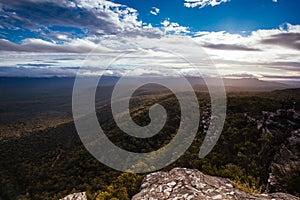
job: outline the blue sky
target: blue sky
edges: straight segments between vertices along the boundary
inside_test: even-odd
[[[225,31],[231,33],[241,33],[246,34],[259,29],[269,29],[276,28],[285,23],[298,24],[300,20],[300,16],[298,13],[300,6],[293,0],[279,0],[275,2],[272,0],[233,0],[221,3],[215,6],[207,5],[201,9],[199,5],[191,9],[185,6],[183,0],[177,0],[173,1],[167,0],[114,0],[113,2],[128,6],[137,10],[138,14],[138,19],[145,23],[150,24],[154,27],[161,27],[164,20],[176,22],[182,26],[188,27],[190,31],[194,32],[201,31]],[[4,11],[1,18],[2,24],[7,24],[1,31],[1,37],[15,43],[20,43],[27,38],[41,38],[47,40],[47,36],[41,34],[37,31],[33,31],[28,27],[22,27],[22,21],[9,22],[3,15],[10,13],[15,12],[25,19],[31,20],[30,15],[26,14],[26,10],[18,11],[18,5],[17,8],[7,6],[3,2],[2,7]],[[52,31],[58,31],[71,33],[71,37],[82,37],[86,36],[84,27],[80,27],[80,25],[66,24],[62,26],[58,23],[53,22],[48,24],[44,24],[43,18],[40,18],[40,29],[49,29],[48,34]],[[159,11],[155,16],[149,12],[158,7]],[[74,16],[80,12],[80,7],[72,10]],[[28,12],[38,10],[40,9],[38,8],[28,8]],[[48,16],[46,11],[43,16]],[[28,2],[24,1],[25,6]],[[38,21],[39,19],[34,19]]]
[[[180,65],[165,54],[158,47],[172,48],[172,41],[177,44],[177,48],[190,52],[196,51],[192,45],[188,46],[188,39],[200,45],[224,77],[254,77],[269,80],[300,80],[300,16],[299,12],[300,4],[293,0],[131,0],[21,0],[17,1],[0,0],[0,49],[1,53],[0,76],[46,76],[59,75],[63,76],[74,75],[85,59],[87,54],[92,51],[102,55],[98,59],[109,59],[125,51],[142,51],[150,57],[154,57],[158,68],[154,70],[152,65],[147,64],[148,60],[144,58],[139,58],[140,72],[163,74],[175,65],[176,70],[193,76],[193,70],[187,70],[188,66],[184,64]],[[121,68],[117,68],[108,74],[122,74],[127,66],[134,65],[124,59]],[[92,65],[90,69],[86,68],[86,74],[90,75],[98,73]],[[198,61],[199,69],[205,63]],[[99,70],[103,70],[103,66],[99,66]],[[203,72],[209,74],[209,70]]]
[[[271,0],[234,0],[215,6],[206,6],[200,9],[199,7],[189,8],[183,6],[183,1],[141,0],[115,0],[115,2],[127,5],[136,9],[139,11],[139,18],[147,23],[151,23],[155,26],[160,26],[160,22],[166,19],[177,22],[183,26],[187,26],[194,31],[220,31],[224,30],[230,32],[251,31],[259,29],[266,29],[278,27],[281,24],[288,22],[292,24],[296,24],[300,22],[300,17],[298,13],[300,8],[294,0],[278,0],[276,3]],[[160,9],[159,15],[153,15],[149,12],[153,6]]]

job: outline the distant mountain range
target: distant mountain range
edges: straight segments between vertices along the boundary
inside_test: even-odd
[[[19,86],[31,88],[41,88],[39,87],[55,88],[57,89],[58,85],[61,89],[64,88],[72,88],[75,78],[73,77],[59,77],[41,78],[19,77],[0,77],[0,91],[6,90],[10,88],[20,87]],[[272,81],[266,81],[260,80],[256,78],[243,78],[239,79],[223,78],[224,85],[227,91],[269,91],[274,90],[292,88],[294,88],[298,85],[295,83],[288,84]],[[142,77],[131,77],[125,78],[125,82],[129,85],[134,84],[141,79],[147,79],[155,82],[156,79],[164,79],[164,81],[167,81],[175,86],[180,88],[184,90],[185,86],[179,85],[176,77]],[[204,90],[206,88],[206,84],[203,78],[195,77],[186,77],[192,86],[200,90]],[[114,76],[103,76],[100,81],[101,85],[106,86],[110,86],[114,85],[121,78]],[[214,86],[214,78],[205,78]],[[96,78],[94,77],[88,77],[91,78]]]

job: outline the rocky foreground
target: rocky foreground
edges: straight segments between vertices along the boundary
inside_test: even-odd
[[[228,179],[206,175],[199,171],[198,170],[182,168],[175,168],[168,172],[157,172],[147,175],[144,179],[141,186],[141,191],[132,198],[132,200],[205,200],[209,199],[216,200],[229,200],[233,199],[238,200],[242,199],[274,200],[300,200],[300,198],[284,193],[258,194],[252,194],[246,193],[235,188],[230,180]],[[60,200],[88,200],[84,191],[80,193],[71,194]]]
[[[235,188],[230,180],[222,178],[210,176],[206,175],[201,172],[197,170],[181,168],[175,168],[168,172],[158,172],[152,173],[146,176],[143,181],[141,187],[141,191],[132,198],[134,200],[144,200],[149,199],[156,200],[164,200],[168,199],[177,200],[181,199],[194,200],[203,200],[212,199],[216,200],[218,199],[222,200],[233,199],[248,199],[271,200],[300,200],[300,198],[284,193],[260,194],[252,194],[246,193]]]

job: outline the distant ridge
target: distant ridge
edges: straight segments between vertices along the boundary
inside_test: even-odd
[[[286,89],[291,88],[295,88],[295,84],[288,84],[272,81],[266,81],[260,80],[256,78],[242,78],[238,79],[228,78],[223,78],[224,85],[227,91],[266,91]],[[0,83],[1,87],[10,87],[18,85],[43,85],[51,86],[59,85],[63,87],[72,87],[75,79],[75,77],[60,77],[54,76],[52,77],[43,77],[39,78],[35,77],[0,77]],[[162,78],[169,81],[176,86],[184,90],[185,89],[183,86],[179,85],[176,77],[160,76],[137,76],[135,77],[131,77],[125,78],[125,83],[130,84],[128,85],[135,84],[136,80],[144,79],[153,80],[155,83],[155,79],[160,79]],[[203,90],[207,90],[205,80],[201,77],[186,77],[192,86],[198,89]],[[116,84],[120,77],[114,76],[102,76],[100,81],[101,85],[112,85]],[[217,78],[205,78],[206,80],[210,80],[210,83],[214,84],[214,79],[217,80]],[[84,77],[87,78],[99,78],[95,76],[93,77]]]
[[[226,90],[227,92],[240,91],[264,91],[279,90],[291,88],[295,87],[292,85],[282,83],[273,81],[266,81],[260,80],[256,78],[242,78],[238,79],[228,78],[223,78],[223,82]],[[196,77],[188,77],[189,82],[194,86],[201,87],[205,86],[205,80],[200,78],[200,82],[198,77]],[[211,83],[216,78],[206,78],[209,79]]]

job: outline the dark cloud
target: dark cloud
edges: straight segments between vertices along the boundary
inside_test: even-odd
[[[203,46],[203,47],[219,50],[228,50],[245,51],[260,51],[260,49],[252,48],[240,45],[230,44],[215,44],[207,43],[201,46]]]
[[[63,76],[75,76],[77,71],[77,69],[62,68],[48,67],[50,68],[38,67],[1,67],[0,70],[0,77],[25,77],[44,77]]]
[[[57,45],[56,45],[49,43],[39,42],[35,42],[24,44],[19,45],[6,40],[0,39],[0,51],[10,51],[29,52],[34,52],[61,53],[84,53],[89,52],[94,48],[84,47],[80,47],[80,46],[76,48],[71,46]]]
[[[214,62],[216,63],[223,64],[227,64],[245,66],[249,66],[260,67],[262,66],[272,68],[287,70],[296,71],[300,71],[300,62],[287,61],[283,62],[251,62],[243,61],[231,60],[227,60],[215,59]]]
[[[298,71],[296,72],[300,71],[300,62],[269,62],[271,63],[266,63],[262,65],[267,66],[273,68],[280,69],[288,71]]]
[[[0,51],[5,51],[26,52],[47,53],[88,53],[92,52],[97,53],[113,53],[118,52],[104,47],[99,46],[95,47],[95,45],[88,42],[80,44],[56,44],[48,42],[38,39],[32,40],[28,40],[23,44],[16,44],[12,42],[2,39],[0,39]],[[69,60],[73,60],[73,58],[56,58],[59,60],[67,59]]]
[[[72,57],[64,57],[60,58],[52,58],[58,61],[71,61],[75,59]],[[86,56],[85,55],[83,56],[78,55],[78,59],[82,59],[83,60]]]
[[[111,34],[116,33],[120,31],[120,27],[116,24],[110,21],[110,16],[105,11],[101,10],[94,10],[76,6],[73,7],[62,4],[63,1],[44,1],[22,0],[13,1],[11,0],[2,0],[2,9],[6,12],[6,17],[0,18],[1,22],[5,26],[19,26],[24,28],[35,29],[39,29],[41,25],[48,26],[58,25],[63,26],[71,26],[83,28],[88,28],[88,30],[94,34],[99,34],[100,32],[103,34]]]
[[[264,78],[268,78],[281,79],[299,79],[300,81],[300,76],[295,75],[293,76],[294,75],[290,76],[276,75],[263,75]]]
[[[20,47],[16,44],[13,43],[6,40],[1,40],[0,38],[0,51],[22,51]]]
[[[269,80],[276,80],[276,82],[287,84],[290,86],[296,87],[300,87],[300,75],[268,75],[264,74],[263,77],[264,79]]]
[[[18,64],[15,66],[22,67],[43,67],[56,66],[52,64],[47,64],[39,63],[41,64],[31,63],[28,63],[24,64]]]
[[[270,62],[272,63],[267,63],[267,65],[280,66],[288,66],[295,67],[299,69],[300,69],[300,62]]]
[[[105,71],[102,70],[104,69],[93,67],[75,67],[77,66],[71,67],[54,67],[36,66],[28,67],[19,66],[17,67],[14,66],[10,67],[0,67],[0,77],[51,77],[55,76],[66,77],[72,77],[78,75],[78,70],[80,69],[83,74],[81,74],[86,76],[91,75],[97,75],[97,73],[104,73],[105,75]],[[124,70],[120,69],[121,70],[112,69],[114,70],[108,70],[110,76],[119,76],[124,73]]]
[[[0,22],[1,26],[0,30],[7,34],[0,39],[0,51],[40,52],[83,53],[90,52],[95,47],[87,44],[99,44],[106,38],[110,39],[111,37],[118,38],[132,38],[140,36],[151,38],[157,38],[161,37],[162,32],[157,29],[146,29],[141,26],[142,22],[137,21],[137,14],[136,10],[123,5],[116,4],[112,2],[100,1],[96,0],[90,4],[95,6],[91,7],[85,5],[83,0],[20,0],[16,1],[8,0],[0,0]],[[77,39],[89,37],[89,41],[84,44],[74,47],[70,43]],[[37,38],[50,42],[34,41],[25,41],[29,38]],[[110,51],[104,47],[101,51]]]
[[[288,47],[293,49],[300,50],[300,33],[279,33],[281,34],[272,35],[270,38],[262,40],[261,43],[264,44],[277,45],[285,47]]]

